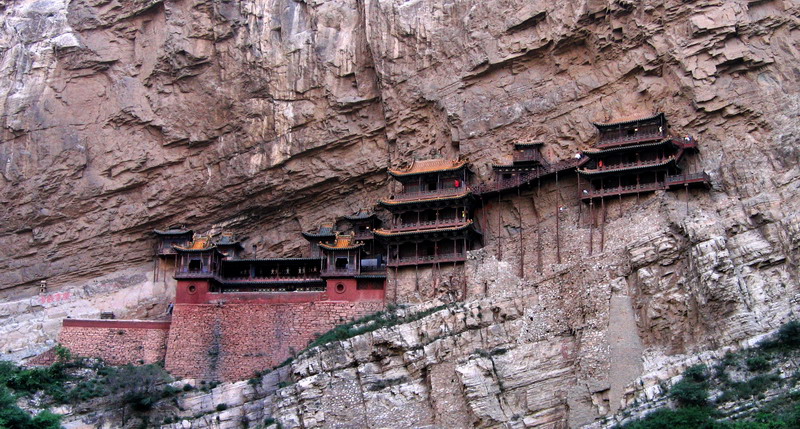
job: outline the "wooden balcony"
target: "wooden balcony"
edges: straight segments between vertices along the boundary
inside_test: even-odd
[[[156,249],[156,255],[161,256],[170,256],[177,255],[177,251],[171,247],[165,247],[167,248],[162,248]]]
[[[355,233],[354,238],[357,241],[370,240],[374,239],[374,235],[372,231],[364,231]]]
[[[624,132],[619,133],[607,132],[602,135],[596,146],[598,148],[604,149],[618,146],[643,142],[667,138],[667,133],[665,132],[636,133],[632,135],[628,135]]]
[[[502,179],[491,182],[475,185],[472,188],[474,193],[481,196],[513,189],[530,184],[534,180],[553,174],[574,169],[582,162],[582,159],[572,159],[563,160],[553,164],[548,164],[529,172],[517,175],[510,179]]]
[[[462,219],[441,219],[439,220],[423,221],[410,223],[394,224],[391,227],[391,231],[396,232],[410,231],[434,229],[442,228],[463,226],[469,222]]]
[[[455,253],[450,253],[444,254],[413,257],[402,257],[398,259],[393,259],[387,263],[387,266],[392,267],[422,265],[441,263],[447,263],[462,262],[466,260],[466,254],[461,252],[457,252]]]
[[[213,272],[209,269],[193,270],[183,269],[179,269],[175,271],[175,278],[213,278],[217,277],[217,273]]]
[[[515,151],[512,156],[513,163],[527,163],[532,162],[545,163],[541,155],[538,151]]]
[[[321,272],[322,277],[351,277],[359,274],[361,272],[356,268],[334,268],[328,267]]]
[[[672,160],[676,160],[676,156],[668,156],[670,157],[659,158],[648,160],[642,160],[633,162],[621,163],[599,166],[597,168],[581,170],[579,171],[589,174],[594,174],[606,172],[628,170],[633,169],[653,167],[662,165]]]
[[[468,188],[462,186],[458,188],[442,188],[434,190],[404,192],[394,196],[394,201],[410,201],[424,199],[441,197],[456,196],[467,192]]]
[[[629,194],[634,194],[646,192],[650,192],[667,189],[666,183],[662,182],[653,182],[644,184],[624,186],[611,188],[595,189],[582,189],[580,196],[581,200],[588,200],[611,196],[617,196]]]
[[[700,172],[696,173],[692,173],[673,175],[666,177],[666,183],[668,187],[674,187],[684,185],[697,185],[695,184],[707,185],[710,181],[709,176],[704,172]]]
[[[288,275],[253,277],[232,277],[218,278],[218,280],[227,284],[235,285],[236,284],[243,284],[241,285],[256,283],[298,283],[320,281],[321,279],[320,275],[307,274],[303,275]]]

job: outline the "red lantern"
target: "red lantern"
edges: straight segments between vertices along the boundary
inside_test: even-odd
[[[454,183],[455,188],[459,188],[461,187],[461,183],[460,180],[456,179],[455,178]]]

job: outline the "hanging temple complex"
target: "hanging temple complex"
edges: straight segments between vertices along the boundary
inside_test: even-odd
[[[165,361],[166,368],[178,377],[224,380],[242,379],[281,362],[303,348],[317,335],[344,321],[382,310],[387,303],[409,302],[420,296],[420,271],[435,280],[424,287],[436,289],[445,284],[452,299],[467,298],[464,264],[469,251],[483,246],[482,220],[486,223],[487,215],[476,216],[492,198],[540,185],[542,179],[554,180],[571,175],[577,178],[577,197],[590,212],[604,206],[606,200],[656,191],[708,187],[708,178],[688,155],[697,151],[697,142],[691,137],[672,137],[664,113],[648,117],[595,125],[599,133],[595,146],[569,159],[550,164],[541,154],[542,142],[514,143],[512,163],[492,166],[494,181],[473,184],[469,163],[463,160],[432,159],[415,161],[405,169],[389,169],[396,192],[377,202],[375,211],[366,208],[301,234],[309,242],[306,256],[289,258],[258,258],[248,253],[232,233],[205,236],[179,226],[155,231],[158,272],[173,268],[177,286],[169,321],[99,319],[64,319],[59,341],[78,355],[102,357],[112,363]]]

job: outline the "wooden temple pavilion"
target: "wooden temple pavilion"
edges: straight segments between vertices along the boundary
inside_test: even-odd
[[[491,166],[494,172],[494,181],[473,186],[473,190],[476,195],[483,197],[529,186],[539,179],[552,175],[556,175],[562,172],[575,170],[581,160],[576,158],[559,161],[552,164],[546,161],[541,152],[542,142],[530,142],[526,143],[514,143],[511,164],[495,164]]]
[[[374,231],[380,228],[381,224],[381,220],[371,210],[360,209],[356,213],[344,216],[343,221],[349,224],[349,230],[353,236],[353,239],[365,243],[362,247],[362,253],[361,270],[373,272],[385,272],[385,248],[382,243],[375,239]]]
[[[473,244],[480,235],[472,220],[474,201],[473,195],[468,185],[469,172],[465,161],[436,159],[416,162],[404,169],[389,170],[389,174],[401,185],[401,191],[387,199],[380,200],[379,204],[391,213],[392,219],[386,227],[374,230],[374,235],[387,246],[387,266],[393,267],[462,262],[466,260],[466,251],[472,250]]]
[[[329,241],[335,239],[335,227],[333,222],[327,223],[321,223],[316,231],[301,232],[302,236],[309,242],[309,251],[310,257],[317,258],[321,258],[321,253],[319,244],[324,241]]]
[[[356,241],[354,234],[341,234],[337,233],[333,242],[319,244],[320,248],[323,253],[324,267],[322,274],[324,276],[342,276],[351,277],[360,274],[362,250],[364,246],[364,242]]]
[[[227,232],[223,232],[215,243],[220,252],[223,254],[226,259],[236,259],[240,257],[240,255],[244,248],[239,240],[234,237],[233,233]]]
[[[173,256],[177,254],[173,247],[175,245],[185,246],[192,242],[193,232],[191,229],[187,229],[182,226],[174,225],[165,230],[159,230],[157,229],[153,231],[157,238],[157,243],[155,251],[156,256],[160,257]]]
[[[604,124],[594,123],[599,132],[598,141],[595,147],[582,153],[581,167],[577,170],[579,174],[579,192],[581,200],[588,201],[605,197],[656,191],[678,187],[705,186],[708,182],[708,177],[703,173],[689,173],[681,165],[684,155],[697,151],[697,142],[691,137],[671,137],[668,132],[669,126],[663,112],[652,116]]]
[[[232,254],[227,255],[220,250],[220,246],[207,236],[195,235],[193,241],[187,246],[173,246],[177,254],[175,277],[179,282],[194,281],[193,285],[188,288],[179,288],[177,302],[184,302],[200,303],[205,295],[209,293],[307,291],[324,291],[325,283],[320,276],[321,262],[320,258],[284,258],[244,259],[234,258]],[[231,237],[225,240],[223,247],[235,248],[237,242]],[[198,297],[192,296],[199,291]]]

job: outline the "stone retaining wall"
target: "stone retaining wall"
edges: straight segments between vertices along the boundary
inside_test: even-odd
[[[223,380],[237,380],[251,377],[255,372],[278,365],[297,351],[302,350],[319,333],[324,333],[339,324],[383,309],[384,303],[380,301],[358,302],[345,302],[328,301],[301,303],[259,303],[210,305],[175,305],[168,343],[166,369],[176,377]]]
[[[170,321],[103,320],[73,319],[64,319],[61,332],[59,336],[59,342],[70,350],[73,355],[100,358],[113,365],[131,364],[147,364],[165,360],[168,333],[170,326]]]

